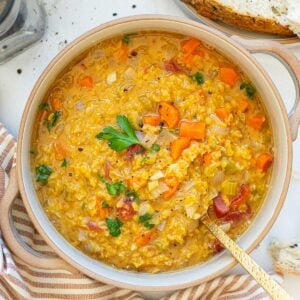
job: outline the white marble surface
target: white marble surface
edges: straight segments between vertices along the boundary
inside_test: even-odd
[[[69,42],[89,29],[107,21],[121,17],[137,14],[154,13],[187,17],[172,0],[113,0],[109,1],[99,0],[44,0],[48,17],[47,30],[42,40],[29,49],[12,60],[0,66],[0,119],[15,136],[17,136],[21,116],[28,96],[36,80],[51,59]],[[283,240],[300,239],[300,203],[299,199],[300,189],[300,134],[298,139],[294,144],[294,153],[293,174],[286,202],[278,219],[265,239],[251,255],[260,264],[268,271],[272,271],[271,260],[267,247],[271,239],[276,238]],[[258,54],[257,58],[267,70],[276,84],[288,108],[292,105],[295,93],[291,79],[282,65],[268,55]],[[300,277],[292,276],[285,276],[284,285],[287,289],[296,299],[300,299]],[[300,59],[300,46],[292,50]],[[243,272],[239,266],[230,272]],[[21,69],[22,73],[18,74],[16,69]],[[112,15],[117,12],[117,16]]]

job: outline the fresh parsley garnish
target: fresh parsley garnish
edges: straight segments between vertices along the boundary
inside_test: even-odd
[[[122,42],[123,40],[123,43],[128,45],[130,41],[132,36],[136,35],[136,33],[128,33],[130,34],[125,34],[123,37]]]
[[[123,132],[118,131],[117,129],[111,126],[104,128],[100,133],[96,135],[96,138],[100,140],[107,140],[108,142],[108,146],[112,149],[118,152],[119,152],[129,147],[129,146],[138,144],[144,147],[141,143],[136,135],[136,134],[133,127],[130,123],[127,117],[122,115],[118,115],[116,118],[116,121],[119,126],[123,131]]]
[[[106,223],[109,230],[110,235],[114,237],[118,237],[121,233],[121,227],[123,226],[123,222],[117,218],[113,219],[114,218],[106,218]]]
[[[139,203],[140,200],[138,195],[136,191],[132,190],[126,190],[125,193],[126,196],[130,198],[133,198],[137,204],[138,203]]]
[[[106,187],[107,190],[109,194],[113,196],[117,196],[121,194],[121,192],[125,192],[126,190],[126,188],[122,181],[116,182],[117,183],[112,183],[106,182],[102,176],[100,175],[98,175],[99,180],[104,183],[105,183]]]
[[[86,207],[86,203],[84,201],[81,206],[81,208],[83,211]]]
[[[160,151],[160,146],[157,144],[153,144],[151,148],[152,150],[156,152]]]
[[[103,201],[101,205],[103,209],[104,208],[109,208],[109,204],[105,201]]]
[[[46,165],[41,165],[35,168],[36,176],[36,181],[39,182],[44,185],[48,183],[48,180],[49,176],[53,173],[52,168]]]
[[[249,83],[244,82],[240,85],[240,89],[242,90],[245,89],[246,93],[249,98],[253,98],[256,91],[254,87]]]
[[[61,116],[61,112],[57,111],[54,111],[56,112],[50,114],[46,123],[49,133],[50,132],[52,128],[56,125]]]
[[[67,162],[66,158],[64,158],[61,164],[61,167],[65,167],[66,168],[68,164],[68,160]]]
[[[199,72],[196,72],[195,74],[191,76],[192,80],[196,81],[198,85],[200,85],[204,84],[205,81],[203,73]]]
[[[146,214],[139,216],[139,222],[142,223],[143,223],[144,227],[149,228],[147,229],[152,229],[154,226],[155,225],[148,222],[152,219],[152,215],[148,213],[144,213]]]
[[[44,102],[40,104],[39,107],[40,110],[44,110],[49,111],[50,109],[50,107],[48,103],[46,102]]]

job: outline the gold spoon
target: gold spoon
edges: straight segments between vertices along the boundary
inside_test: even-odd
[[[201,221],[207,228],[222,244],[232,255],[240,264],[266,291],[274,300],[293,300],[293,298],[275,281],[248,255],[245,251],[241,248],[223,231],[211,220],[207,213],[201,216]]]

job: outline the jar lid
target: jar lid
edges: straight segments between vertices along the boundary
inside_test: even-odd
[[[0,23],[4,20],[9,13],[14,3],[14,0],[1,0],[0,3]]]

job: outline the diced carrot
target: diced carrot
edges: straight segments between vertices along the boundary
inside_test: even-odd
[[[198,47],[198,49],[196,51],[195,55],[197,55],[203,58],[205,57],[205,49],[204,48]]]
[[[248,125],[253,128],[257,130],[260,130],[262,127],[265,121],[265,117],[263,116],[251,116],[253,117],[249,117],[248,121]]]
[[[187,53],[189,54],[184,55],[183,59],[184,63],[188,66],[193,66],[194,62],[194,56],[195,55],[191,54]]]
[[[189,121],[183,120],[180,124],[180,128],[179,133],[180,137],[188,137],[186,138],[201,140],[205,138],[206,131],[206,127],[204,122],[196,121]]]
[[[225,121],[228,117],[230,115],[230,111],[227,109],[223,107],[216,109],[216,115],[223,121]]]
[[[237,73],[233,68],[223,67],[224,68],[220,68],[220,79],[224,82],[230,85],[230,86],[234,86],[238,80],[239,78],[238,74]]]
[[[239,100],[238,105],[238,109],[239,111],[244,113],[245,112],[248,110],[250,105],[248,100],[244,99],[240,99],[242,100]]]
[[[256,159],[256,164],[257,168],[264,172],[266,172],[269,168],[271,165],[273,161],[273,155],[270,153],[261,153]]]
[[[158,115],[145,115],[143,118],[144,123],[148,125],[157,126],[159,125],[161,121],[161,117]]]
[[[60,141],[56,141],[53,145],[54,150],[55,154],[55,158],[58,160],[63,160],[68,155],[68,151],[65,145]]]
[[[164,191],[163,197],[164,199],[168,199],[172,197],[177,191],[179,189],[180,183],[178,182],[174,183],[170,188],[170,189],[165,192]]]
[[[155,230],[150,230],[148,231],[147,231],[141,234],[135,238],[135,242],[140,245],[143,246],[149,243],[154,235],[155,234]]]
[[[207,152],[203,154],[202,159],[204,165],[207,166],[211,163],[212,159],[212,154],[211,152]]]
[[[171,153],[171,157],[174,159],[176,159],[181,155],[182,151],[190,146],[190,139],[185,137],[182,137],[177,139],[172,142],[170,147]]]
[[[195,52],[195,51],[201,44],[202,43],[198,40],[194,38],[190,38],[186,40],[184,40],[181,44],[181,46],[184,52],[187,53],[191,54]]]
[[[81,87],[86,88],[92,88],[93,86],[93,80],[91,76],[86,76],[82,77],[80,80],[79,78],[79,83]]]
[[[109,213],[109,208],[104,208],[100,206],[99,206],[98,210],[100,219],[104,220],[104,219],[108,217]]]
[[[128,58],[129,53],[129,49],[127,45],[123,43],[121,43],[120,48],[118,51],[115,55],[115,57],[118,61],[123,62]]]
[[[53,110],[58,111],[62,110],[63,106],[62,101],[60,99],[56,98],[52,98],[50,102],[51,102],[51,106]]]
[[[162,102],[159,106],[159,113],[163,122],[164,120],[167,124],[169,128],[176,128],[178,124],[179,120],[179,112],[177,108],[173,105],[169,103],[165,102]]]

